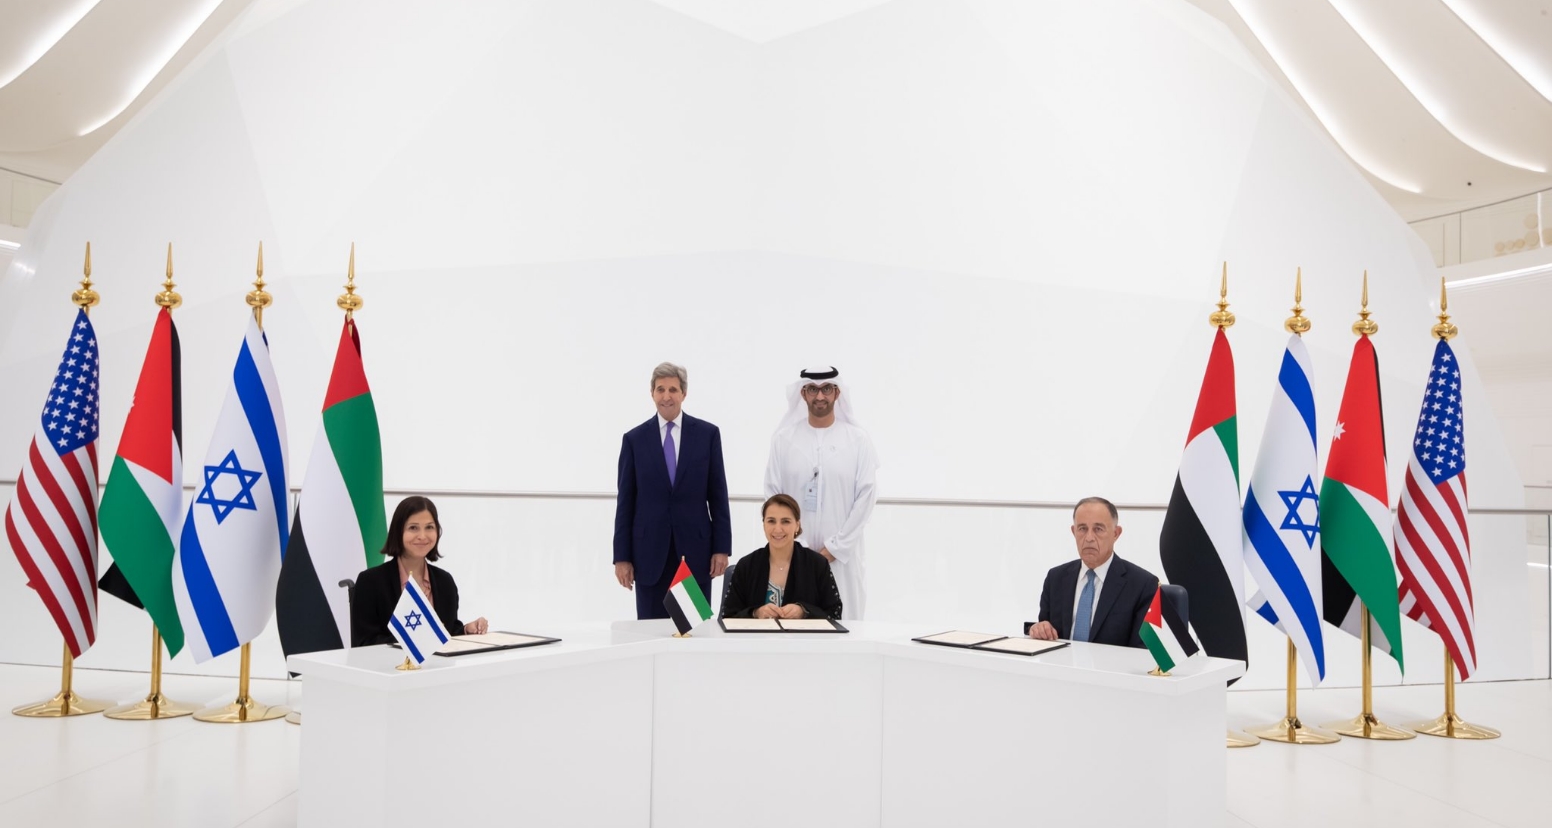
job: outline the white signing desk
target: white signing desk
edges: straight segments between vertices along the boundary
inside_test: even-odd
[[[604,628],[515,630],[564,638],[558,645],[432,660],[419,672],[396,671],[401,651],[377,647],[294,656],[287,663],[305,679],[299,814],[301,826],[375,825],[680,826],[812,826],[1218,825],[1225,811],[1225,684],[1244,671],[1239,662],[1199,658],[1169,677],[1151,677],[1147,651],[1081,643],[1033,658],[912,643],[909,638],[941,630],[850,621],[851,634],[725,634],[712,621],[687,639],[672,639],[669,621],[630,621]]]

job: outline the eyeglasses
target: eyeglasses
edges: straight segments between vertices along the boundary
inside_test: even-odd
[[[810,384],[805,386],[801,389],[803,394],[810,396],[821,395],[828,397],[832,397],[836,395],[839,389],[833,384],[828,383],[818,386]]]

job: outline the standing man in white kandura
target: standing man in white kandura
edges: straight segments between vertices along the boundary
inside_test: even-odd
[[[803,532],[800,541],[829,560],[841,595],[844,619],[863,619],[866,606],[863,532],[876,500],[877,455],[868,434],[857,423],[838,371],[834,367],[801,371],[799,380],[788,387],[789,409],[772,438],[765,479],[765,496],[786,493],[801,505]]]

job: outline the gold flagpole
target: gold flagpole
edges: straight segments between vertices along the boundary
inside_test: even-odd
[[[150,687],[148,695],[142,700],[110,709],[103,714],[110,719],[140,721],[179,717],[192,714],[197,709],[196,705],[173,701],[164,696],[161,691],[162,673],[162,639],[158,628],[153,622],[152,633]],[[166,275],[162,290],[154,298],[155,303],[169,312],[181,306],[181,295],[174,291],[172,252],[172,244],[168,243]]]
[[[1209,321],[1211,325],[1225,331],[1236,323],[1235,315],[1228,310],[1227,293],[1227,261],[1222,264],[1220,287],[1220,297],[1217,303],[1218,310],[1210,314]],[[1255,746],[1261,742],[1259,738],[1243,731],[1227,728],[1226,732],[1225,747],[1230,748],[1239,748]]]
[[[354,260],[355,246],[352,241],[347,272],[347,282],[344,287],[345,293],[338,297],[336,303],[339,308],[344,311],[346,321],[351,322],[355,311],[361,309],[364,305],[364,299],[355,293],[354,278]],[[285,717],[287,722],[298,725],[302,724],[302,710],[294,710]],[[407,668],[400,664],[399,669],[418,669],[418,666]]]
[[[12,712],[17,716],[50,718],[81,715],[101,712],[111,706],[111,702],[85,699],[76,694],[73,689],[73,656],[68,645],[64,643],[61,671],[61,691],[49,700],[14,708]],[[87,313],[100,301],[100,295],[92,288],[90,250],[90,242],[86,242],[82,287],[72,293],[71,301]]]
[[[1412,728],[1418,733],[1441,737],[1468,740],[1482,740],[1498,738],[1502,734],[1493,728],[1467,723],[1455,713],[1455,665],[1446,647],[1445,656],[1445,713],[1432,720],[1411,724]],[[1432,329],[1432,334],[1437,338],[1448,341],[1458,334],[1458,327],[1448,321],[1445,281],[1440,277],[1440,305],[1439,322]]]
[[[284,705],[266,705],[255,701],[249,696],[250,678],[251,644],[245,642],[240,649],[240,666],[238,695],[234,703],[200,710],[193,715],[196,720],[214,723],[245,723],[271,720],[285,717],[291,710]],[[259,245],[254,289],[246,295],[246,302],[252,308],[255,320],[262,331],[262,313],[264,308],[272,304],[272,296],[264,290],[262,241]]]
[[[1287,701],[1285,718],[1273,725],[1249,730],[1253,734],[1263,739],[1294,744],[1328,744],[1338,742],[1340,737],[1328,731],[1303,724],[1297,717],[1297,649],[1290,636],[1287,641]],[[1296,273],[1295,306],[1291,309],[1294,315],[1285,321],[1285,328],[1289,333],[1301,336],[1312,328],[1310,320],[1303,316],[1302,299],[1302,268]]]
[[[1378,740],[1405,740],[1415,738],[1415,734],[1410,731],[1382,723],[1374,716],[1372,708],[1372,673],[1371,614],[1366,604],[1361,604],[1362,690],[1362,708],[1358,717],[1325,725],[1331,730],[1341,735]],[[1367,270],[1363,275],[1360,319],[1353,324],[1352,331],[1355,335],[1371,337],[1378,333],[1379,325],[1369,318],[1372,313],[1367,309],[1368,299]]]

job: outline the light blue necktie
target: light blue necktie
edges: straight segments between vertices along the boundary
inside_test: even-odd
[[[1073,641],[1089,641],[1091,618],[1094,600],[1095,571],[1091,569],[1086,569],[1086,580],[1080,595],[1074,622]]]
[[[663,444],[664,454],[671,487],[675,482],[676,478],[677,462],[673,433],[674,423],[669,421],[666,425],[666,436]]]

